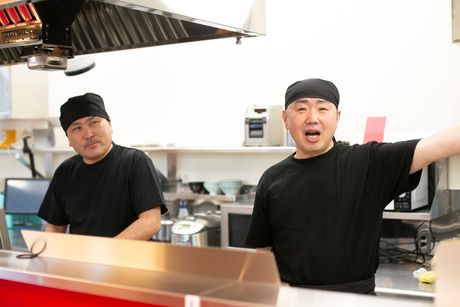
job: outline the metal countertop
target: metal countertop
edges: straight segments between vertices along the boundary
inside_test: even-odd
[[[412,272],[424,266],[420,264],[412,263],[384,263],[379,265],[379,267],[376,273],[376,288],[375,288],[377,295],[403,296],[424,298],[428,300],[433,300],[435,296],[434,291],[434,285],[420,282],[414,278]]]
[[[221,279],[147,270],[128,268],[43,257],[39,257],[32,259],[16,259],[17,252],[0,250],[0,279],[3,279],[73,291],[144,302],[153,302],[173,306],[184,306],[184,296],[189,295],[198,295],[205,306],[354,306],[415,306],[419,307],[428,306],[433,306],[433,302],[413,297],[401,297],[397,298],[387,297],[379,297],[287,287],[280,287],[257,283],[237,283]]]

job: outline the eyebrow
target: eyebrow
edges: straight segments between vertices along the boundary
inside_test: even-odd
[[[294,103],[307,103],[311,100],[314,99],[319,103],[326,103],[330,102],[326,100],[318,98],[301,98],[296,100],[295,99]]]
[[[83,121],[84,122],[87,122],[95,119],[96,118],[100,118],[97,116],[89,116],[87,119],[83,120],[83,118],[78,119],[73,122],[69,125],[69,127],[77,125],[81,125]]]

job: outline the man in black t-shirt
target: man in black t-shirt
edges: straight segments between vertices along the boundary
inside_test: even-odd
[[[156,173],[152,162],[142,151],[117,145],[112,142],[112,126],[101,96],[91,93],[70,98],[61,108],[60,122],[68,138],[70,145],[78,154],[64,161],[56,170],[37,216],[48,222],[44,231],[65,233],[69,225],[69,233],[130,239],[149,240],[160,228],[161,214],[167,211]]]
[[[422,169],[433,162],[460,153],[460,127],[451,128],[424,139],[393,143],[371,143],[350,146],[335,142],[334,135],[340,118],[338,90],[332,82],[320,79],[306,79],[294,83],[287,88],[282,118],[296,144],[296,152],[284,160],[274,165],[265,171],[258,184],[250,228],[246,242],[248,246],[259,248],[270,248],[274,253],[282,280],[294,286],[360,293],[373,294],[375,285],[374,276],[378,266],[378,244],[383,210],[388,203],[398,195],[413,189],[418,185]]]

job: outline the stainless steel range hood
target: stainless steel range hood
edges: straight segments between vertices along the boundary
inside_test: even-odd
[[[29,1],[5,0],[0,2],[0,65],[16,64],[27,61],[29,68],[36,69],[65,69],[69,58],[79,55],[179,43],[230,37],[236,37],[238,41],[243,37],[259,36],[265,34],[265,0],[101,0],[35,0]]]

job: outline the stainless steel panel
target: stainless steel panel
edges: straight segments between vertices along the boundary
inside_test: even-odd
[[[45,241],[47,245],[41,256],[68,260],[102,264],[162,272],[174,273],[182,275],[200,276],[204,278],[219,278],[241,282],[255,282],[279,285],[280,281],[273,253],[266,251],[245,251],[229,250],[213,247],[192,247],[162,243],[108,238],[78,235],[21,230],[28,248],[35,242]]]
[[[175,273],[136,269],[45,257],[40,257],[33,259],[16,259],[17,252],[5,251],[0,251],[0,279],[15,281],[42,286],[140,302],[161,304],[169,306],[184,306],[186,295],[193,295],[198,296],[203,307],[212,306],[328,306],[378,307],[399,306],[417,307],[434,306],[432,302],[413,298],[384,298],[362,295],[296,288],[255,282],[239,282],[216,278],[211,278]]]

